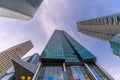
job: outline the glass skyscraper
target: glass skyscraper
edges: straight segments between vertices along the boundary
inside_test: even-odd
[[[110,42],[110,45],[112,49],[113,53],[119,57],[120,57],[120,14],[115,14],[117,15],[112,15],[101,17],[88,20],[84,20],[84,21],[77,22],[78,30],[79,31],[83,33],[84,34],[100,39],[106,41]]]
[[[27,20],[32,18],[35,14],[43,0],[0,0],[0,16],[12,18],[20,19]]]
[[[80,44],[74,39],[70,36],[64,31],[60,30],[55,30],[55,31],[44,49],[40,57],[40,65],[39,63],[38,67],[35,72],[32,80],[114,80],[107,72],[96,63],[96,57],[89,51]]]

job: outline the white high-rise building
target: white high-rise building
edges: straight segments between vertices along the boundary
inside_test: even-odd
[[[88,20],[77,22],[78,30],[80,32],[87,35],[100,39],[105,41],[109,41],[113,52],[114,54],[120,57],[120,33],[119,35],[120,31],[120,14],[115,14],[117,15],[112,15],[101,17]]]

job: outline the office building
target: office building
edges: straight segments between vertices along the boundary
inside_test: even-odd
[[[37,68],[34,73],[32,80],[114,80],[105,70],[96,63],[96,57],[89,51],[80,44],[74,39],[70,36],[64,31],[58,30],[56,30],[53,34],[49,41],[48,42],[42,53],[40,57],[40,62]]]
[[[33,45],[31,41],[27,41],[25,42],[24,42],[15,46],[12,47],[0,53],[0,76],[4,75],[4,74],[12,65],[12,61],[10,60],[14,58],[19,59],[24,56],[27,52],[33,48]]]
[[[0,16],[5,17],[18,19],[27,20],[31,19],[35,14],[41,4],[43,0],[0,0]]]
[[[15,78],[16,73],[14,67],[12,66],[11,68],[6,71],[5,76],[4,74],[1,78],[0,76],[0,80],[16,80],[16,76]],[[39,62],[39,54],[38,53],[34,53],[33,55],[22,59],[19,61],[24,61],[25,62],[34,64],[36,67]]]
[[[106,41],[110,42],[110,45],[114,54],[120,57],[120,14],[116,14],[116,15],[105,16],[103,17],[91,19],[89,20],[81,21],[77,23],[78,29],[78,31],[84,34],[100,39],[104,41]]]

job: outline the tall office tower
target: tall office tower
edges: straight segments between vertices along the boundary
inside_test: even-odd
[[[19,44],[4,51],[0,53],[0,76],[4,75],[4,74],[12,65],[11,59],[15,58],[19,59],[23,56],[30,50],[33,48],[33,45],[31,41],[26,41],[26,42]]]
[[[38,67],[34,73],[32,80],[114,80],[107,72],[96,63],[96,57],[90,52],[86,49],[74,39],[70,36],[64,31],[59,30],[55,30],[55,31],[44,49],[40,57],[40,65],[39,63]]]
[[[113,52],[114,54],[120,57],[120,15],[118,14],[114,15],[113,15],[97,18],[91,19],[89,20],[81,21],[77,23],[78,29],[78,31],[82,32],[84,34],[100,39],[105,41],[109,41]]]
[[[13,65],[11,68],[6,71],[5,76],[4,74],[1,78],[0,76],[0,80],[16,80],[16,76],[15,76],[17,72],[14,72],[18,70],[15,70],[17,68],[20,70],[17,66],[16,68],[15,66],[15,69],[14,69]],[[29,56],[18,61],[22,61],[23,62],[24,61],[26,63],[31,63],[35,65],[36,67],[39,62],[39,54],[37,53],[35,53],[31,56]],[[14,60],[16,60],[15,58]],[[23,63],[22,65],[24,65]],[[18,73],[19,74],[20,71]],[[23,75],[23,77],[24,77],[24,76]]]
[[[0,16],[11,18],[13,18],[27,20],[31,19],[35,14],[43,0],[0,0]]]

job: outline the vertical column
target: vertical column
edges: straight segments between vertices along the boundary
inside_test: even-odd
[[[88,69],[95,79],[95,80],[99,80],[97,78],[89,67],[85,62],[84,64],[87,69]]]
[[[63,64],[63,69],[66,73],[65,61]]]
[[[70,78],[68,77],[70,77],[67,72],[66,70],[65,61],[63,64],[63,71],[61,80],[70,80]]]
[[[99,64],[95,63],[98,68],[106,75],[111,79],[109,80],[114,80],[111,75],[102,68]]]
[[[38,76],[37,77],[38,73],[38,72],[40,68],[42,63],[40,62],[36,70],[32,79],[33,80],[37,80]]]

